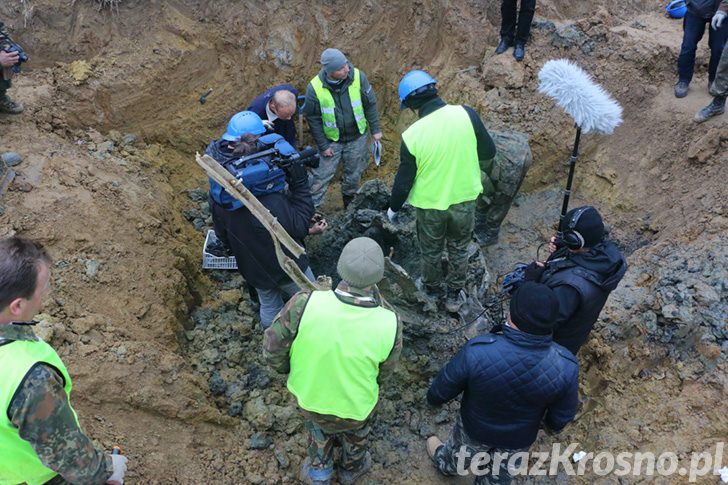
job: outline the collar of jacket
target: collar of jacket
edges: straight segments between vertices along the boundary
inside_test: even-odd
[[[16,341],[20,340],[27,341],[34,341],[39,340],[34,331],[31,322],[19,322],[17,323],[0,324],[0,340],[9,340]]]
[[[337,91],[342,90],[346,88],[353,82],[354,76],[354,66],[349,61],[349,73],[342,83],[337,85],[333,85],[328,82],[328,78],[326,72],[323,67],[319,73],[319,76],[322,81],[323,86],[328,89],[332,91]]]
[[[438,96],[427,102],[420,108],[418,112],[419,118],[422,118],[442,107],[447,104]]]
[[[365,290],[351,287],[343,280],[337,285],[335,295],[339,300],[345,303],[357,306],[373,308],[381,305],[381,298],[377,286],[375,285]]]
[[[552,342],[552,334],[546,335],[534,335],[512,328],[505,324],[502,329],[504,337],[520,347],[535,348],[542,348],[549,347]]]

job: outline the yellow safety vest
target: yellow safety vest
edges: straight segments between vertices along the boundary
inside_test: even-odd
[[[417,168],[416,177],[408,198],[410,204],[418,208],[444,210],[452,205],[476,199],[483,190],[474,128],[466,110],[460,105],[446,105],[418,120],[403,133],[402,138],[411,154],[415,157]]]
[[[377,380],[380,366],[390,355],[396,339],[397,321],[395,313],[382,307],[361,307],[339,301],[333,291],[314,291],[310,297],[302,316],[298,331],[290,350],[290,371],[287,386],[291,393],[295,395],[301,408],[315,413],[362,421],[369,416],[377,404],[379,388]]]
[[[339,140],[340,136],[339,130],[337,126],[335,112],[335,102],[330,90],[324,87],[319,75],[310,80],[319,102],[321,109],[324,134],[327,138],[335,142]],[[354,77],[353,81],[348,88],[348,92],[353,112],[360,134],[365,134],[367,124],[361,98],[361,88],[360,71],[354,67]]]
[[[29,485],[40,485],[52,479],[58,473],[44,466],[30,444],[19,436],[19,431],[8,418],[8,410],[13,397],[27,375],[35,365],[40,363],[49,365],[58,371],[64,378],[64,389],[70,401],[72,385],[71,379],[62,361],[53,348],[43,341],[22,341],[18,340],[0,345],[0,485],[14,485],[25,482]],[[78,421],[75,411],[71,408],[77,423]]]

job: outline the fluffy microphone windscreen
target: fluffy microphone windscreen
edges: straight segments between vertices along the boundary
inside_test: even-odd
[[[622,123],[622,107],[599,85],[592,80],[591,76],[574,63],[564,59],[548,61],[539,72],[539,92],[549,96],[572,117],[584,133],[596,132],[602,134],[612,134],[615,128]]]

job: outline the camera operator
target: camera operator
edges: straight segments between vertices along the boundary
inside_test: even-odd
[[[288,299],[300,289],[288,276],[278,263],[271,235],[252,213],[214,181],[210,180],[210,204],[216,235],[230,249],[236,259],[239,271],[249,285],[253,286],[257,291],[260,303],[260,315],[262,327],[267,328]],[[284,170],[270,162],[263,187],[245,185],[271,213],[294,240],[303,246],[303,240],[309,232],[315,212],[304,164],[297,161],[285,165]],[[283,156],[297,155],[296,151],[282,136],[275,134],[264,135],[266,130],[259,115],[249,111],[236,113],[229,121],[226,132],[221,138],[210,143],[205,153],[230,170],[230,163],[275,146]],[[315,280],[305,253],[295,262],[311,281]],[[270,159],[260,158],[261,163],[268,163]]]
[[[11,86],[11,79],[14,73],[12,68],[21,62],[20,56],[18,52],[7,52],[6,49],[10,49],[13,45],[12,41],[5,28],[4,22],[0,21],[0,66],[2,66],[2,75],[0,78],[0,113],[13,114],[18,114],[23,112],[24,108],[22,104],[12,100],[7,96],[6,92]]]

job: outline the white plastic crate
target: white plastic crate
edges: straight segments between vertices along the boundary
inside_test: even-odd
[[[237,263],[234,256],[224,257],[218,257],[211,254],[206,251],[209,244],[217,241],[217,239],[214,230],[208,230],[208,231],[202,253],[203,260],[202,265],[203,269],[222,269],[237,270]]]

